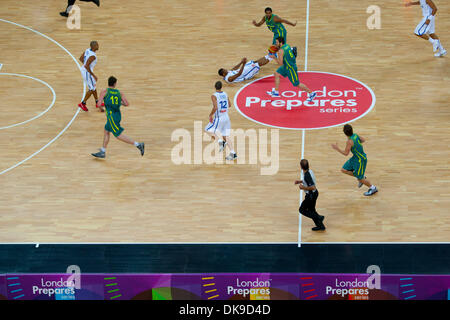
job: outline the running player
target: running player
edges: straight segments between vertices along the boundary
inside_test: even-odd
[[[233,83],[240,82],[251,79],[258,73],[261,67],[273,60],[273,55],[269,54],[255,61],[247,61],[246,57],[242,59],[239,64],[234,67],[229,71],[223,68],[219,69],[218,74],[223,77],[224,80],[229,83]]]
[[[91,41],[90,46],[85,52],[81,55],[80,60],[83,64],[82,73],[85,83],[88,88],[88,91],[82,101],[78,106],[84,111],[89,111],[86,105],[86,101],[93,95],[96,101],[96,105],[103,113],[103,107],[97,105],[98,99],[96,87],[96,83],[98,79],[96,75],[92,72],[94,68],[97,63],[97,59],[96,52],[99,48],[98,41]]]
[[[370,188],[368,191],[363,194],[366,196],[370,196],[378,192],[377,188],[369,182],[365,176],[365,172],[367,164],[367,157],[364,152],[362,144],[366,141],[363,137],[353,133],[353,129],[351,125],[345,124],[343,129],[344,133],[348,138],[345,150],[341,150],[336,143],[331,145],[333,149],[334,149],[345,156],[347,156],[351,151],[354,155],[346,162],[341,170],[342,173],[352,176],[355,176],[359,182],[358,187],[360,188],[363,184]]]
[[[297,72],[296,55],[290,46],[284,42],[284,38],[280,37],[276,41],[276,45],[279,49],[276,60],[280,66],[274,74],[275,78],[275,88],[272,88],[272,91],[267,91],[267,95],[268,94],[273,97],[280,97],[279,90],[280,80],[280,76],[287,77],[290,81],[294,87],[298,87],[304,91],[308,92],[308,97],[307,101],[310,102],[316,97],[317,93],[313,92],[304,84],[299,82],[298,74]]]
[[[435,17],[437,10],[436,6],[432,0],[419,0],[421,1],[409,2],[404,5],[407,7],[414,5],[420,5],[422,9],[423,17],[421,21],[417,26],[415,30],[415,34],[419,37],[429,41],[433,45],[433,49],[435,57],[440,57],[445,56],[447,52],[442,46],[440,42],[439,38],[435,33]]]
[[[231,139],[227,139],[230,135],[231,125],[230,120],[228,114],[228,110],[231,104],[229,99],[226,93],[222,91],[222,82],[218,80],[215,84],[216,92],[211,96],[213,107],[209,115],[209,124],[205,127],[205,131],[214,139],[217,139],[219,144],[219,150],[220,152],[224,150],[227,145],[230,150],[230,154],[226,158],[226,160],[233,160],[237,159],[237,155],[233,148]],[[218,137],[216,133],[220,133],[223,138],[223,140]]]
[[[268,6],[265,10],[265,14],[260,21],[261,22],[252,21],[254,26],[259,27],[265,23],[270,31],[273,32],[273,40],[272,44],[275,45],[276,43],[276,39],[280,37],[284,38],[286,44],[286,39],[287,33],[283,23],[290,25],[295,27],[298,22],[292,23],[287,20],[283,19],[276,15],[272,13],[272,9]]]
[[[103,145],[99,152],[95,153],[91,155],[98,158],[105,158],[106,148],[109,142],[111,132],[119,140],[137,147],[140,151],[142,156],[144,155],[144,148],[145,146],[143,142],[138,142],[134,141],[122,133],[124,129],[120,125],[121,118],[120,105],[129,106],[129,103],[125,96],[116,88],[117,80],[115,77],[111,76],[108,80],[108,88],[103,90],[100,95],[100,100],[97,104],[98,108],[103,100],[106,108],[106,112],[107,122],[104,128],[104,134]]]

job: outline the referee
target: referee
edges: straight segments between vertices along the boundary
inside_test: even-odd
[[[66,10],[62,12],[60,12],[60,15],[64,17],[68,17],[72,6],[74,5],[76,0],[68,0],[68,4]],[[82,1],[87,2],[91,2],[95,3],[99,8],[100,4],[100,0],[79,0]]]
[[[309,164],[307,159],[301,159],[300,164],[304,176],[304,180],[296,180],[294,184],[299,184],[299,188],[305,191],[305,197],[300,206],[299,211],[301,214],[313,220],[316,226],[311,229],[314,231],[320,231],[326,229],[323,221],[325,217],[318,214],[315,208],[317,200],[319,193],[316,187],[316,183],[314,173],[309,168]]]

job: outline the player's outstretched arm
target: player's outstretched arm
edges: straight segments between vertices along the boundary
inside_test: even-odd
[[[254,19],[252,22],[254,26],[259,27],[265,22],[265,18],[264,17],[259,21],[261,22],[256,22]]]
[[[127,106],[129,106],[129,102],[123,93],[121,93],[121,95],[122,105]]]
[[[97,107],[99,107],[100,108],[106,94],[107,90],[105,89],[103,89],[100,94],[99,98],[97,102]]]
[[[278,23],[284,23],[295,27],[297,23],[297,21],[294,23],[291,22],[285,19],[279,18],[281,17],[276,16],[275,18],[274,16],[274,21]]]

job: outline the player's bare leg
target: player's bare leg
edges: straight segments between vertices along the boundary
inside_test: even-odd
[[[106,153],[106,149],[110,139],[110,132],[106,130],[104,130],[104,135],[102,148],[100,148],[99,152],[95,153],[92,153],[91,155],[97,158],[105,158]]]
[[[90,98],[94,91],[88,91],[85,96],[83,100],[82,99],[82,103],[86,104],[87,100]]]
[[[280,74],[277,72],[276,71],[274,75],[275,77],[275,91],[278,92],[279,92],[280,80]]]
[[[110,139],[110,132],[106,130],[104,130],[103,148],[106,150],[108,144]]]
[[[341,172],[348,175],[353,176],[353,171],[349,171],[344,169],[341,169]]]
[[[303,90],[304,91],[305,91],[309,94],[313,93],[311,92],[313,91],[309,89],[305,84],[301,83],[299,84],[299,88]]]
[[[136,141],[133,141],[132,139],[125,135],[124,134],[120,134],[117,138],[119,140],[126,143],[133,145],[139,149],[141,153],[142,157],[144,154],[144,143],[142,142],[140,143]]]
[[[425,40],[429,40],[429,36],[427,34],[419,35],[416,34],[416,36],[417,36]]]
[[[226,146],[227,144],[230,150],[230,154],[226,157],[226,160],[233,160],[237,159],[237,155],[235,151],[234,150],[233,146],[232,139],[227,139],[230,137],[228,136],[224,136],[223,138],[225,142]]]

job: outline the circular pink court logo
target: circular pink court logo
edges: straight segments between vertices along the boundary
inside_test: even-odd
[[[302,129],[313,129],[326,128],[341,125],[355,120],[364,116],[374,107],[376,99],[373,91],[363,83],[352,78],[336,74],[324,72],[298,72],[300,81],[318,94],[312,102],[306,102],[308,97],[306,92],[300,91],[298,87],[293,87],[287,78],[281,78],[280,87],[280,97],[274,98],[268,95],[266,91],[271,91],[274,86],[274,75],[258,79],[246,85],[237,92],[234,101],[235,108],[245,117],[255,122],[272,127],[297,130]]]

